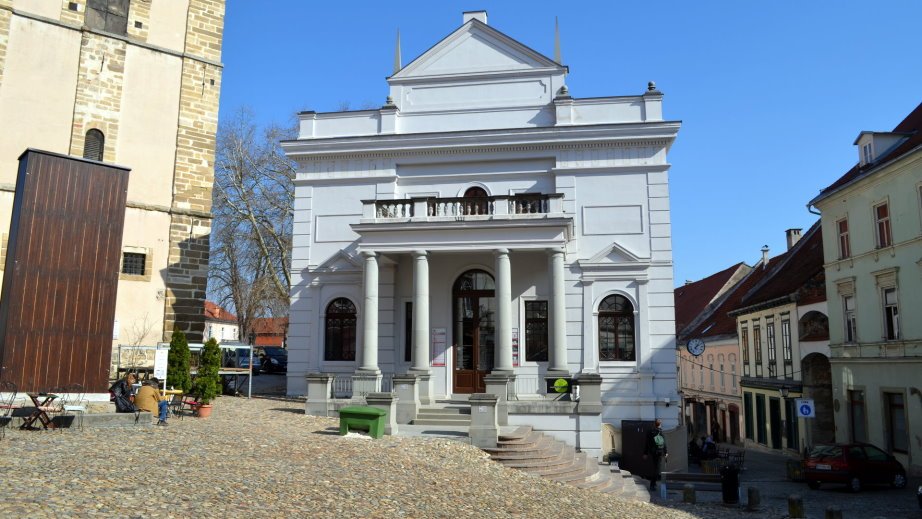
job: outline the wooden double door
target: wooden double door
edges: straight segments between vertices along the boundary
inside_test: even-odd
[[[492,276],[482,270],[471,270],[459,277],[454,286],[453,293],[453,345],[454,351],[453,374],[453,393],[480,393],[485,391],[484,376],[493,370],[495,343],[495,321],[496,307],[494,282]]]

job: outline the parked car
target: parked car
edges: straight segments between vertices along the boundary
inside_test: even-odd
[[[905,469],[893,456],[870,444],[862,443],[853,443],[849,444],[829,444],[817,445],[811,449],[804,462],[804,476],[810,489],[818,489],[822,483],[843,483],[853,492],[859,492],[865,485],[876,484],[888,484],[895,488],[904,488],[907,482]]]
[[[237,348],[233,349],[224,349],[222,366],[229,367],[248,369],[250,361],[250,350],[247,348]],[[254,351],[253,358],[253,365],[252,372],[254,376],[259,375],[262,367],[259,356]]]
[[[288,357],[286,348],[271,346],[257,347],[257,354],[261,361],[262,369],[267,373],[286,373]]]

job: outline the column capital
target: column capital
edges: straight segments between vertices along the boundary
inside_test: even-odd
[[[505,248],[494,249],[494,254],[498,256],[504,255],[508,255],[510,253],[509,249]]]
[[[565,249],[562,247],[552,247],[554,248],[550,248],[546,249],[548,253],[552,255],[557,254],[565,254]]]
[[[428,256],[428,251],[419,249],[417,250],[413,250],[411,253],[414,258],[424,258]]]
[[[378,255],[378,253],[374,251],[368,250],[363,250],[362,252],[361,250],[361,255],[367,259],[370,258],[376,258]]]

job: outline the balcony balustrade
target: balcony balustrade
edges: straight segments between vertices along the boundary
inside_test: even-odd
[[[417,220],[424,221],[446,217],[453,219],[481,219],[477,217],[498,217],[507,218],[530,217],[526,215],[546,215],[562,213],[563,194],[518,194],[486,197],[434,198],[436,197],[383,200],[364,200],[363,220],[385,221],[392,220]]]

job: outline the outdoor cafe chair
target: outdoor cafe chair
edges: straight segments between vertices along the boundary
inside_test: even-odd
[[[73,384],[66,387],[62,403],[63,415],[72,414],[76,419],[79,415],[78,426],[83,431],[83,420],[87,410],[85,399],[86,391],[84,387],[80,384]]]
[[[188,409],[190,411],[194,414],[197,408],[200,404],[198,396],[193,394],[186,394],[181,397],[181,402],[179,410],[181,421],[184,416],[184,411]]]
[[[18,391],[16,384],[10,381],[4,381],[0,383],[0,440],[5,436],[5,431],[12,420],[13,411],[21,407],[15,404]]]

